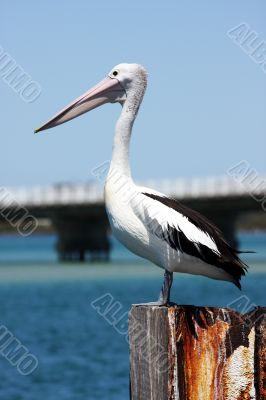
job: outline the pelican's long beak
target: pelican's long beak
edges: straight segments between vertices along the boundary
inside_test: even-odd
[[[46,129],[49,129],[56,126],[66,122],[95,108],[99,106],[109,102],[113,102],[121,100],[125,95],[125,91],[116,78],[110,78],[109,76],[85,93],[70,104],[52,118],[50,120],[34,131],[36,133]]]

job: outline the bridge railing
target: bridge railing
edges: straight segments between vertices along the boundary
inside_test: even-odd
[[[139,182],[140,185],[152,188],[165,194],[179,199],[227,196],[237,196],[246,195],[247,193],[254,194],[262,193],[266,194],[266,178],[261,177],[257,178],[256,182],[241,182],[227,176],[222,177],[214,177],[187,179],[176,179],[150,180],[143,182]],[[0,204],[8,204],[12,198],[21,205],[41,206],[48,205],[89,204],[102,203],[104,199],[103,194],[103,185],[97,182],[96,183],[80,184],[64,184],[47,186],[45,187],[39,186],[28,188],[4,188],[6,192],[7,196],[0,194]]]

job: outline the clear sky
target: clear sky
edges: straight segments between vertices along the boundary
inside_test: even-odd
[[[227,169],[245,158],[259,173],[266,173],[265,157],[266,101],[266,74],[259,65],[227,36],[226,32],[244,21],[257,33],[260,40],[266,42],[266,0],[181,1],[127,0],[104,1],[100,0],[51,1],[10,0],[1,3],[0,45],[42,88],[41,95],[32,103],[26,103],[0,78],[1,135],[0,184],[11,186],[92,180],[91,169],[110,158],[114,125],[120,111],[120,105],[106,105],[66,124],[49,131],[33,136],[33,129],[45,121],[67,104],[102,79],[113,66],[121,62],[141,62],[149,72],[149,86],[135,126],[131,149],[132,172],[137,179],[224,175]]]

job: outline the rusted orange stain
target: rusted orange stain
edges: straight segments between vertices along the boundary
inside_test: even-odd
[[[177,349],[175,353],[170,340],[169,358],[170,356],[169,389],[169,400],[176,399],[173,395],[173,388],[175,384],[173,371],[176,363],[178,368],[178,383],[180,400],[238,400],[253,399],[250,395],[253,385],[253,373],[250,368],[250,353],[249,349],[246,345],[247,337],[245,340],[245,345],[241,347],[241,338],[239,345],[235,342],[245,334],[244,330],[239,336],[235,331],[231,332],[232,329],[231,318],[233,311],[198,307],[171,307],[168,312],[169,314],[169,320],[173,321],[173,313],[177,314],[175,320],[176,325],[175,333],[170,333],[175,335],[174,339],[177,344]],[[232,385],[233,380],[236,379],[234,370],[235,362],[240,364],[240,370],[246,374],[243,386]],[[237,326],[241,331],[241,316],[238,322],[236,319],[232,324]],[[237,353],[237,359],[233,358]],[[232,343],[230,338],[232,334]]]
[[[184,363],[187,398],[190,400],[213,399],[217,399],[221,398],[221,389],[222,373],[226,357],[223,344],[225,340],[226,333],[229,328],[228,324],[220,320],[212,325],[208,325],[205,314],[204,316],[201,310],[199,317],[204,324],[205,321],[205,328],[200,327],[193,317],[191,322],[195,329],[196,337],[191,331],[189,327],[189,323],[184,324],[181,335],[181,339],[183,344],[184,354]],[[209,318],[214,318],[210,312]]]

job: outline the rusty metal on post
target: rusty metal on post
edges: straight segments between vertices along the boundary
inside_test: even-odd
[[[130,382],[131,400],[266,400],[266,308],[257,308],[244,315],[230,309],[172,305],[167,307],[149,306],[133,306],[129,316],[130,372]]]

